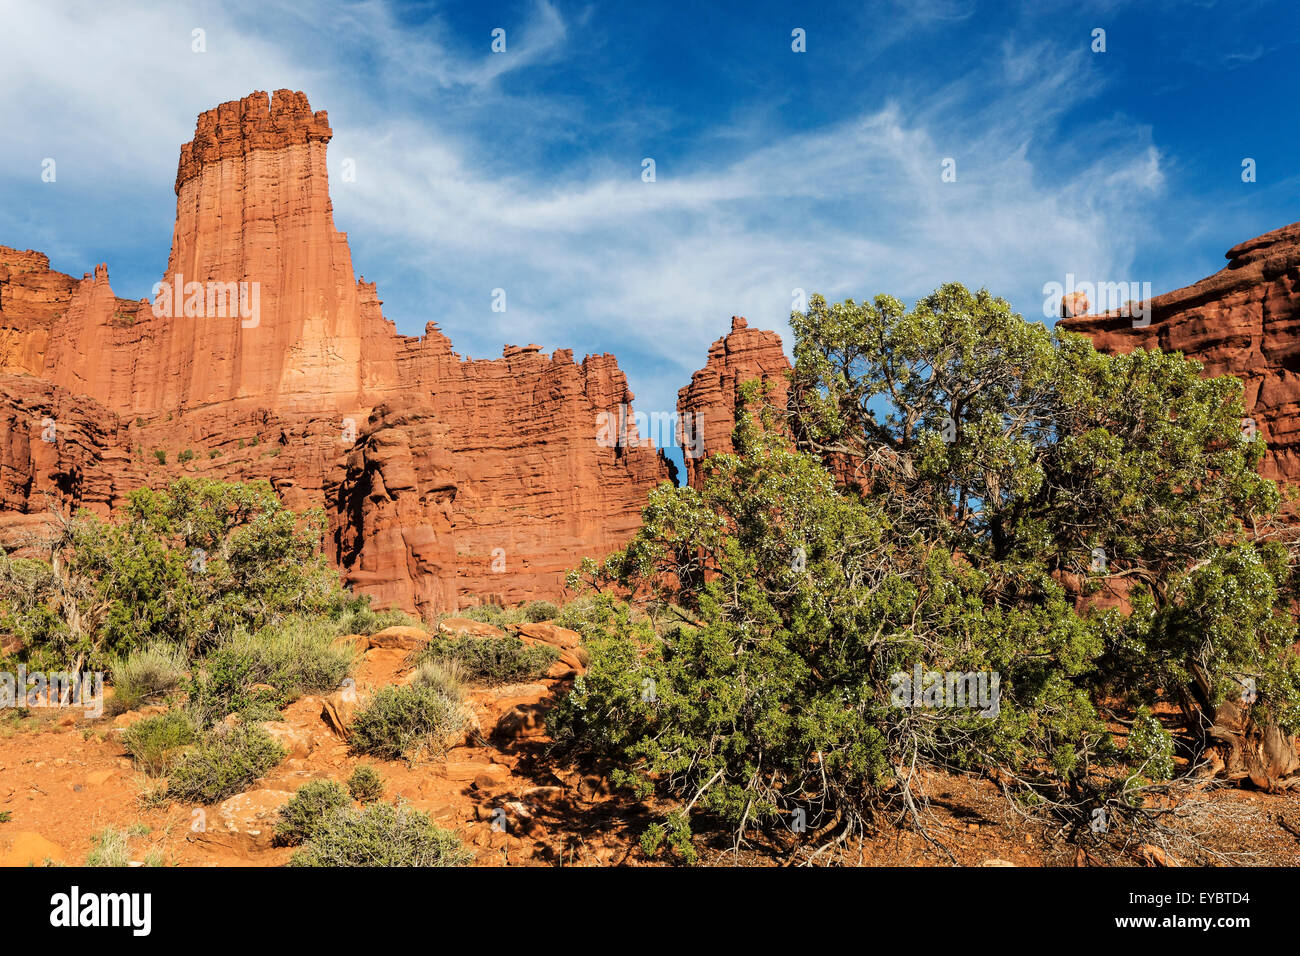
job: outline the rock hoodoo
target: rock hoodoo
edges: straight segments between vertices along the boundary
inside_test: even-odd
[[[692,374],[691,383],[679,390],[677,403],[678,419],[687,429],[701,429],[703,455],[685,456],[688,484],[697,487],[701,479],[701,465],[709,454],[733,451],[731,436],[737,419],[740,386],[747,381],[758,380],[769,386],[768,402],[783,408],[788,392],[788,373],[790,364],[783,351],[780,336],[774,332],[749,328],[745,317],[732,317],[731,332],[710,345],[705,367]],[[685,449],[692,445],[689,439],[681,442]]]
[[[639,442],[604,448],[596,440],[597,420],[632,400],[614,356],[597,354],[575,364],[571,351],[507,345],[497,361],[464,361],[432,322],[422,337],[400,335],[384,316],[375,286],[355,277],[346,235],[334,229],[325,158],[332,132],[325,111],[313,111],[304,94],[283,90],[223,104],[199,116],[193,140],[182,147],[175,184],[177,212],[167,269],[152,299],[117,298],[103,264],[79,281],[50,269],[45,255],[0,246],[0,423],[4,444],[0,484],[0,545],[12,547],[41,527],[51,501],[109,512],[135,487],[194,474],[233,480],[267,478],[292,509],[324,508],[330,520],[329,549],[348,581],[383,602],[427,613],[490,598],[511,601],[557,592],[567,567],[620,546],[638,525],[646,493],[669,473],[663,454]]]

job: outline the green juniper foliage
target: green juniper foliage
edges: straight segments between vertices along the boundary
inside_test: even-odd
[[[130,494],[126,508],[111,524],[85,511],[59,525],[59,533],[50,545],[50,562],[0,556],[0,623],[32,649],[33,661],[65,667],[82,654],[88,667],[105,664],[109,657],[157,640],[199,653],[240,630],[254,632],[291,614],[338,615],[351,603],[320,551],[324,518],[317,512],[302,517],[286,510],[265,480],[239,484],[187,478],[173,482],[165,492],[142,488]]]
[[[297,845],[310,838],[320,829],[328,817],[339,810],[352,805],[349,797],[340,784],[332,780],[323,779],[305,783],[280,810],[280,818],[276,826],[276,840],[283,845]]]
[[[924,765],[1000,773],[1013,787],[1074,801],[1112,785],[1096,777],[1098,767],[1121,758],[1098,708],[1120,696],[1133,705],[1168,697],[1194,705],[1194,674],[1206,680],[1219,700],[1236,674],[1258,675],[1257,716],[1295,727],[1300,671],[1289,649],[1296,627],[1285,610],[1292,564],[1286,548],[1251,543],[1280,503],[1277,488],[1255,472],[1264,444],[1241,437],[1241,385],[1233,379],[1202,379],[1197,364],[1165,353],[1099,354],[1086,339],[1025,322],[1001,298],[944,285],[908,311],[893,297],[831,305],[815,295],[806,314],[794,313],[795,353],[788,408],[769,409],[757,388],[744,388],[732,453],[709,457],[698,489],[662,485],[651,493],[641,530],[626,548],[598,565],[588,559],[569,581],[624,589],[635,601],[684,608],[671,627],[659,627],[603,594],[579,619],[592,666],[549,717],[555,740],[614,762],[617,782],[676,800],[678,810],[645,840],[688,844],[692,816],[704,814],[744,835],[758,827],[776,833],[795,815],[844,839],[863,831],[876,810],[891,800],[912,814],[922,794],[915,770]],[[898,678],[920,673],[997,676],[997,706],[920,706]],[[1106,574],[1126,588],[1135,612],[1088,610]]]
[[[1151,780],[1166,780],[1174,776],[1174,741],[1171,734],[1164,728],[1146,705],[1139,708],[1129,735],[1126,756],[1129,764],[1135,772]]]

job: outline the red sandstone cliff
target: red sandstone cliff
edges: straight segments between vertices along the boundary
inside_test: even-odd
[[[0,371],[13,374],[41,375],[44,367],[44,358],[52,326],[65,312],[76,284],[71,277],[50,270],[47,256],[30,250],[20,251],[0,246]]]
[[[355,278],[346,236],[334,228],[325,162],[331,131],[325,112],[312,111],[303,93],[256,94],[203,113],[178,163],[176,224],[161,294],[140,301],[117,298],[103,264],[79,281],[50,270],[46,256],[0,246],[0,373],[13,373],[0,380],[0,544],[41,518],[50,491],[61,504],[113,509],[132,486],[161,485],[183,472],[237,480],[267,478],[291,508],[323,507],[331,519],[330,548],[347,581],[384,602],[432,613],[491,597],[509,601],[556,593],[569,566],[618,547],[635,531],[648,489],[669,474],[663,455],[635,441],[613,449],[597,443],[597,417],[632,401],[625,377],[610,355],[589,356],[577,365],[567,349],[546,357],[537,346],[507,346],[498,361],[465,361],[431,322],[424,337],[401,336],[383,315],[376,287]],[[43,441],[39,424],[53,418],[63,445]]]
[[[739,386],[748,381],[757,380],[769,385],[768,402],[779,408],[784,407],[788,394],[788,373],[791,367],[783,351],[780,336],[774,332],[748,328],[745,317],[732,317],[731,333],[714,342],[710,347],[705,367],[694,373],[690,384],[679,390],[677,406],[679,422],[689,431],[681,445],[689,451],[693,434],[688,430],[699,429],[702,434],[702,455],[685,455],[688,483],[692,486],[699,486],[703,461],[710,454],[731,452],[733,448],[731,438],[738,415]]]
[[[1138,348],[1178,351],[1204,364],[1206,376],[1232,374],[1244,382],[1244,403],[1270,450],[1262,469],[1265,476],[1290,483],[1300,482],[1300,223],[1294,223],[1237,245],[1227,252],[1228,265],[1213,275],[1189,286],[1150,299],[1149,324],[1117,313],[1078,316],[1060,320],[1059,328],[1088,335],[1100,350],[1126,352]]]

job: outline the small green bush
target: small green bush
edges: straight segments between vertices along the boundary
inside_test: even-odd
[[[379,800],[383,795],[385,787],[381,777],[375,769],[368,765],[363,764],[356,767],[349,779],[347,785],[351,797],[361,803],[369,803]]]
[[[602,633],[604,628],[625,612],[618,602],[607,595],[584,595],[565,604],[553,622],[557,625],[579,633],[586,637],[590,634]]]
[[[170,710],[165,713],[144,718],[132,724],[123,732],[121,740],[123,746],[138,768],[150,776],[163,776],[176,761],[183,749],[195,743],[199,737],[190,716],[182,710]]]
[[[528,603],[523,610],[524,616],[528,622],[538,623],[555,620],[559,613],[558,607],[552,602],[539,600]]]
[[[488,624],[503,628],[510,624],[521,623],[526,620],[523,608],[506,609],[498,605],[490,604],[485,604],[466,608],[455,616]]]
[[[194,459],[195,455],[194,450],[186,448],[179,452],[177,458],[179,463],[184,464]]]
[[[155,449],[152,453],[159,464],[166,464],[167,456],[167,452],[162,449]]]
[[[259,778],[276,766],[285,757],[285,751],[266,731],[256,725],[241,722],[232,726],[221,725],[209,732],[198,747],[186,754],[172,771],[168,783],[168,795],[177,800],[201,803],[213,803],[248,789]]]
[[[467,682],[485,684],[500,684],[531,679],[544,675],[559,657],[559,649],[548,645],[526,645],[517,637],[511,636],[487,638],[463,637],[453,639],[439,636],[431,639],[420,655],[420,661],[454,661]]]
[[[387,686],[378,691],[366,707],[355,715],[351,728],[351,743],[353,752],[372,755],[386,759],[413,758],[421,753],[440,755],[448,749],[465,727],[467,717],[463,699],[440,687],[414,684],[407,686]]]
[[[392,626],[401,626],[424,627],[422,621],[397,609],[377,611],[369,606],[368,600],[350,608],[339,618],[334,632],[339,635],[360,634],[368,635]]]
[[[133,860],[129,842],[134,838],[148,834],[148,827],[140,824],[125,829],[111,826],[91,837],[92,847],[84,865],[88,867],[128,867]],[[148,853],[142,862],[145,867],[162,867],[163,861],[161,854],[155,850]]]
[[[1174,775],[1174,738],[1145,705],[1138,710],[1128,738],[1126,757],[1134,772],[1154,781],[1170,780]]]
[[[124,659],[120,658],[110,665],[116,706],[123,710],[130,710],[160,699],[178,688],[186,678],[189,664],[185,651],[177,645],[160,642],[152,642],[141,648],[131,651]]]
[[[406,866],[417,867],[465,866],[472,859],[456,835],[433,824],[426,815],[405,806],[395,807],[385,803],[374,803],[361,810],[343,810],[330,815],[292,858],[289,865],[299,867]]]
[[[274,712],[305,693],[332,690],[340,685],[353,666],[355,655],[353,647],[333,644],[336,633],[332,623],[324,619],[294,617],[251,634],[240,631],[208,655],[198,678],[191,682],[191,706],[200,714],[205,726],[232,712],[263,719],[274,719]],[[273,691],[251,689],[257,684],[269,685]]]
[[[208,657],[200,668],[196,668],[188,685],[187,708],[201,728],[209,728],[230,714],[238,714],[246,720],[256,721],[279,719],[278,704],[280,696],[277,692],[253,687],[257,682],[253,677],[253,661],[248,657],[229,652],[216,652]]]
[[[464,699],[465,683],[463,670],[458,661],[446,659],[429,659],[420,663],[411,682],[413,686],[433,689],[443,693],[451,699],[460,700]]]
[[[276,840],[283,845],[297,845],[312,837],[330,815],[350,804],[349,796],[336,781],[324,779],[309,782],[301,787],[281,809],[276,828]]]

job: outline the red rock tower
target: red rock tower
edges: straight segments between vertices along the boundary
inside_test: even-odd
[[[346,235],[334,229],[325,151],[332,134],[325,111],[313,112],[304,94],[281,89],[271,97],[261,91],[200,114],[192,142],[182,145],[176,181],[177,213],[162,297],[150,303],[134,303],[113,322],[100,301],[114,299],[105,274],[96,299],[70,309],[82,318],[51,350],[48,376],[127,414],[237,403],[285,411],[358,410],[397,388],[393,327],[383,319],[373,285],[356,281]],[[128,363],[106,368],[104,349],[131,355]],[[198,315],[186,307],[197,301]]]
[[[684,454],[688,484],[697,488],[702,478],[701,467],[707,455],[733,452],[731,437],[737,420],[739,387],[749,380],[760,380],[771,388],[771,402],[779,407],[784,405],[789,388],[787,376],[791,366],[784,353],[780,337],[776,332],[749,328],[745,317],[734,316],[730,333],[716,341],[710,346],[705,366],[693,374],[690,384],[679,390],[677,405],[679,422],[689,431],[681,443],[684,450],[703,450],[701,455]]]

